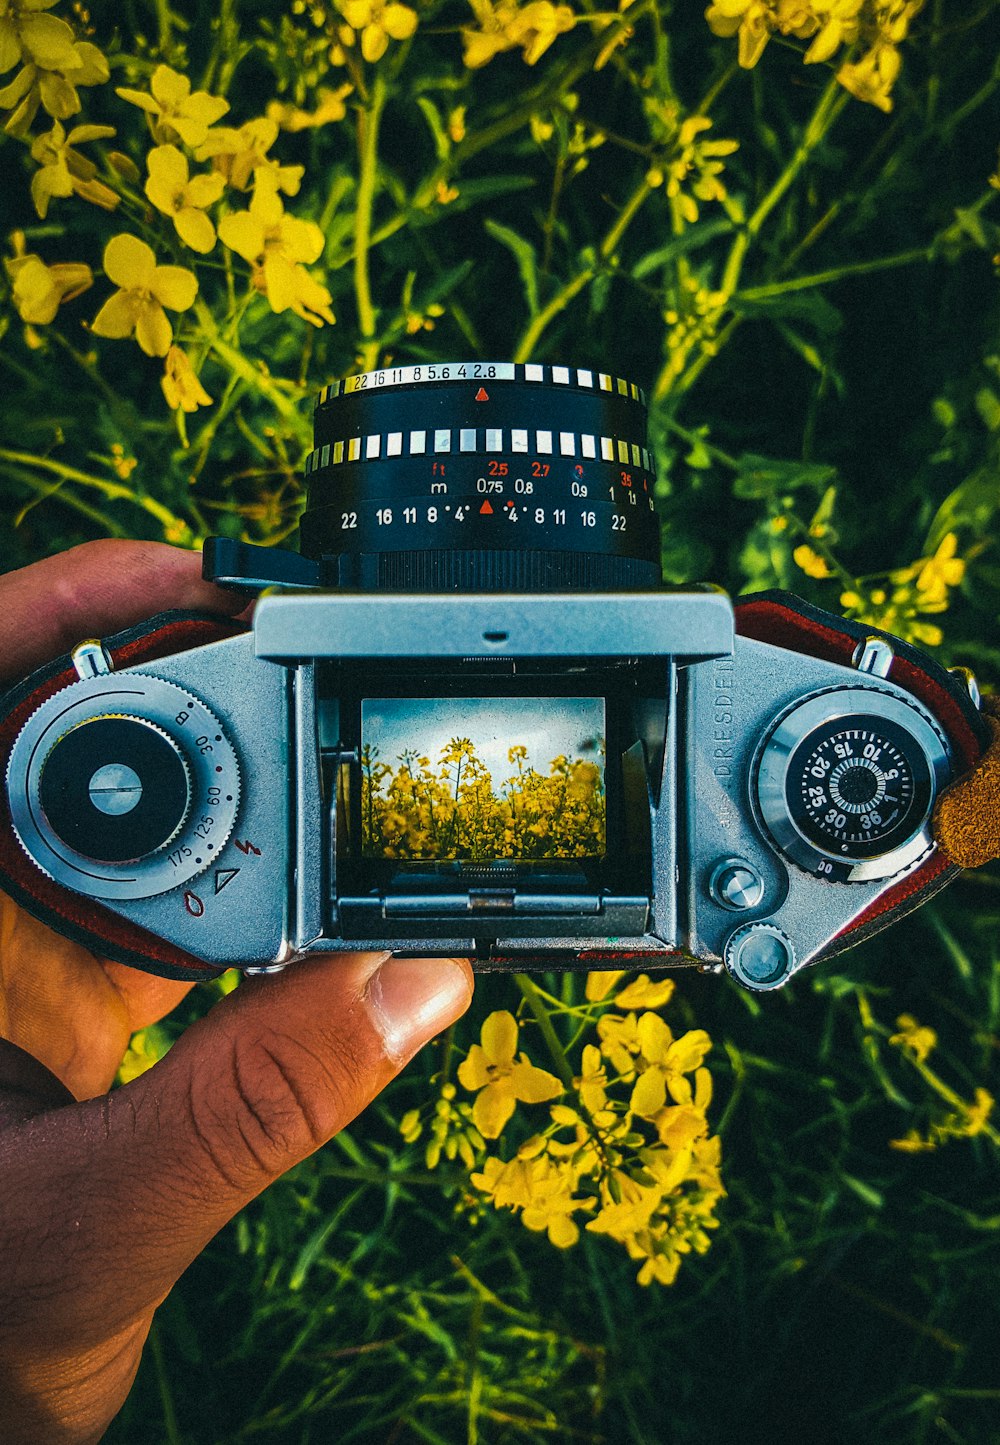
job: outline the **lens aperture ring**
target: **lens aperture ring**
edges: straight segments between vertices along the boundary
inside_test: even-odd
[[[362,392],[370,394],[388,387],[409,387],[454,382],[476,381],[484,384],[493,381],[549,385],[590,391],[629,398],[645,408],[646,394],[633,382],[594,370],[538,364],[472,361],[441,364],[423,364],[385,368],[332,382],[319,393],[317,408],[336,398]]]

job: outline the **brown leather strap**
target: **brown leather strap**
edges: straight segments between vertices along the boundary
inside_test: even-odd
[[[932,827],[938,845],[954,864],[962,868],[974,868],[1000,857],[1000,697],[985,698],[982,709],[993,736],[978,764],[943,792],[935,807]]]

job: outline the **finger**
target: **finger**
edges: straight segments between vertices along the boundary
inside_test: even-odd
[[[42,1112],[72,1103],[73,1096],[65,1085],[37,1059],[16,1045],[4,1039],[0,1039],[0,1131],[15,1123],[20,1123]]]
[[[22,1340],[44,1330],[39,1346],[54,1348],[53,1329],[78,1343],[106,1339],[158,1302],[220,1227],[278,1176],[309,1155],[354,1118],[423,1044],[463,1012],[471,999],[471,973],[465,960],[398,960],[376,953],[311,959],[274,978],[256,980],[238,989],[191,1027],[152,1070],[104,1099],[62,1109],[0,1137],[0,1232],[24,1230],[45,1200],[44,1241],[63,1238],[61,1250],[13,1248],[14,1270],[0,1282],[0,1321],[14,1310]],[[56,1323],[47,1304],[57,1288],[64,1300]]]
[[[86,638],[114,632],[171,608],[208,610],[232,617],[246,608],[246,598],[201,579],[201,554],[157,543],[108,539],[84,544],[0,577],[0,680],[15,680]]]
[[[78,1100],[106,1093],[115,1076],[131,1034],[171,1011],[192,985],[166,980],[97,958],[80,944],[60,937],[0,892],[0,1038],[7,1039],[52,1071]],[[40,1110],[48,1106],[44,1098],[39,1103]]]

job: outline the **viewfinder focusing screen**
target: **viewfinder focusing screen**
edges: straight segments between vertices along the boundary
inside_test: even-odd
[[[497,861],[604,858],[606,852],[605,703],[603,697],[379,698],[361,701],[361,832],[363,857],[380,859]]]

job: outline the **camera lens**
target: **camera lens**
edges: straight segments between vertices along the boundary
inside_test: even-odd
[[[320,393],[315,416],[314,449],[307,460],[308,504],[301,523],[301,551],[320,563],[323,586],[384,591],[646,590],[660,584],[659,527],[653,503],[654,473],[647,447],[645,397],[636,385],[604,373],[556,366],[470,362],[385,368],[335,383]]]

